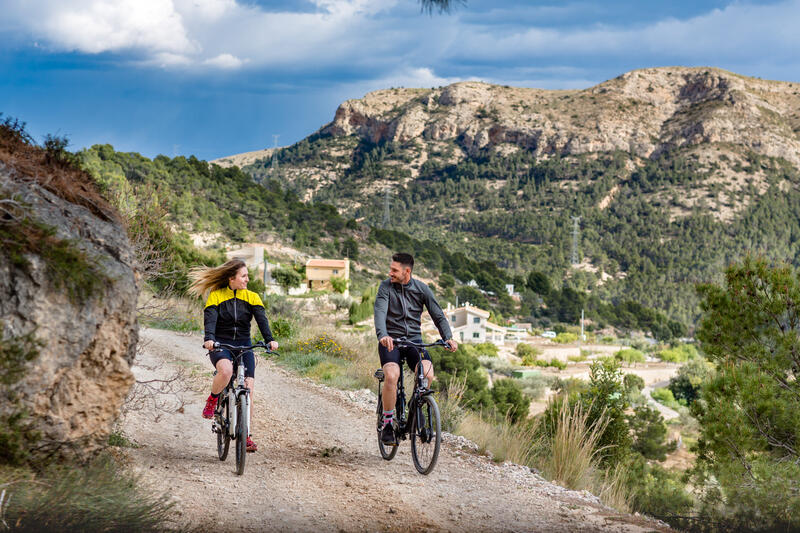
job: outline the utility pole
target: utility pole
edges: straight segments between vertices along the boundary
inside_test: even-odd
[[[573,224],[573,231],[572,248],[571,263],[573,266],[579,264],[579,258],[578,249],[579,237],[580,229],[579,224],[581,217],[579,216],[572,216]]]
[[[387,229],[390,225],[390,188],[386,186],[385,191],[384,200],[384,210],[382,224],[383,229]]]
[[[278,149],[278,142],[279,134],[273,134],[273,148],[271,166],[271,172],[273,179],[277,179],[278,167],[277,155]]]

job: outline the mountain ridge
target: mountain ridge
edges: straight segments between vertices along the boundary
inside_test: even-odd
[[[433,89],[383,89],[340,104],[333,120],[308,138],[277,152],[277,172],[270,157],[243,167],[256,181],[275,179],[307,202],[326,202],[360,223],[381,228],[388,198],[391,227],[521,274],[537,269],[558,283],[571,284],[613,300],[634,298],[689,323],[698,312],[694,283],[718,280],[725,265],[749,252],[766,253],[770,260],[797,261],[799,251],[792,236],[800,227],[792,206],[800,197],[800,84],[751,78],[713,68],[666,67],[635,70],[584,90],[553,91],[464,82]],[[587,262],[595,272],[571,268],[572,217],[580,217],[579,262]]]

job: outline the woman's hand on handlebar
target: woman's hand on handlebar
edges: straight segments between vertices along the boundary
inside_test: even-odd
[[[214,347],[215,341],[211,340],[208,340],[204,342],[203,346],[206,350],[210,351],[214,349]]]
[[[268,349],[271,351],[275,351],[277,350],[279,346],[277,342],[273,340],[267,344]]]
[[[445,341],[446,349],[451,352],[455,352],[456,351],[458,347],[458,343],[453,339],[447,339],[449,340]]]

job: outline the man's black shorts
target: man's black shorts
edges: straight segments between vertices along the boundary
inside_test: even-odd
[[[381,366],[391,362],[398,364],[402,368],[402,362],[404,359],[413,373],[420,359],[431,361],[429,353],[423,348],[418,348],[409,346],[398,348],[396,345],[392,351],[388,351],[387,348],[379,344],[378,348]],[[420,352],[422,355],[420,358]]]
[[[254,378],[255,364],[255,358],[253,350],[249,350],[243,353],[242,359],[245,366],[245,377]],[[234,361],[231,351],[227,349],[220,349],[220,351],[211,351],[209,355],[212,365],[216,368],[217,362],[223,359]],[[234,341],[228,340],[218,339],[218,342],[234,346],[249,346],[253,344],[250,339],[242,339]],[[235,377],[237,370],[236,365],[234,363],[233,374]]]

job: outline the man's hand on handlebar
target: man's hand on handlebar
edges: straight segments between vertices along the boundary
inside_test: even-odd
[[[383,346],[389,351],[391,352],[393,350],[394,346],[394,340],[389,336],[385,336],[379,340],[379,343]]]
[[[268,349],[271,351],[275,351],[277,350],[279,346],[277,342],[273,340],[267,344]]]
[[[204,342],[203,346],[206,350],[210,351],[214,349],[214,347],[215,341],[211,340],[209,340]]]
[[[456,351],[458,347],[458,343],[453,339],[448,339],[450,340],[445,341],[447,351],[454,352]]]

